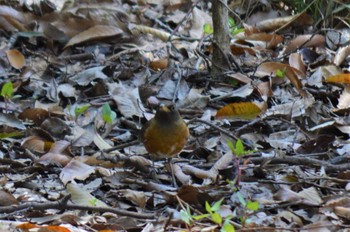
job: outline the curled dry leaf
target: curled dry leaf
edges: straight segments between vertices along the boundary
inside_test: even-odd
[[[303,25],[301,26],[313,24],[312,23],[313,21],[311,17],[309,16],[304,12],[296,15],[283,17],[279,17],[277,18],[264,20],[258,23],[257,24],[256,26],[259,30],[264,31],[271,31],[279,29],[284,28],[292,24],[297,25]]]
[[[191,176],[184,173],[180,166],[175,163],[173,164],[172,165],[172,171],[173,171],[176,178],[180,181],[182,185],[189,184],[190,184],[191,180]]]
[[[201,179],[212,178],[211,173],[209,171],[201,169],[198,168],[190,165],[184,165],[182,168],[184,173],[189,175],[194,176],[197,178]]]
[[[289,60],[289,65],[294,68],[298,70],[304,75],[306,74],[306,68],[302,60],[302,57],[300,53],[292,53],[291,55],[290,53]]]
[[[25,58],[21,52],[16,49],[12,49],[14,50],[10,50],[6,51],[6,54],[9,61],[12,67],[16,69],[21,69],[25,64]]]
[[[276,74],[278,70],[286,72],[285,73],[285,75],[303,97],[305,95],[305,93],[302,89],[302,84],[298,77],[298,76],[302,77],[306,76],[303,73],[289,65],[277,62],[265,62],[259,66],[256,72],[256,75],[261,76],[267,75],[271,75],[276,76]]]
[[[52,141],[48,141],[38,136],[30,136],[26,138],[21,142],[21,147],[25,149],[27,149],[33,152],[41,153],[42,154],[48,152],[51,147],[53,143]]]
[[[225,106],[220,109],[219,110],[216,115],[215,118],[224,119],[222,118],[233,119],[246,119],[248,120],[256,118],[262,111],[257,104],[250,102],[242,102],[238,103],[232,103]]]
[[[341,65],[346,58],[350,55],[350,45],[343,47],[338,50],[334,58],[334,59],[333,63],[337,66]]]
[[[273,48],[275,47],[284,40],[282,36],[275,34],[259,33],[255,33],[253,34],[248,35],[242,34],[238,34],[235,38],[246,40],[249,42],[249,40],[258,41],[263,41],[267,44],[263,47],[268,48]],[[253,55],[252,53],[251,55]]]
[[[325,47],[325,42],[326,40],[324,36],[319,34],[315,34],[311,35],[300,35],[298,36],[289,43],[286,47],[284,51],[284,54],[294,51],[301,47]]]

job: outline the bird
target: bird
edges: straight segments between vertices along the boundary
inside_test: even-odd
[[[150,155],[151,159],[154,160],[166,159],[171,158],[177,155],[184,147],[188,139],[189,135],[189,130],[185,122],[174,105],[161,105],[156,112],[155,116],[150,120],[142,127],[140,135],[140,139],[144,145],[144,146]]]

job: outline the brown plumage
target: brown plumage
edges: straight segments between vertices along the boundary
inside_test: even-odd
[[[143,127],[140,134],[140,139],[143,143],[146,149],[149,153],[153,159],[157,159],[170,158],[175,156],[182,150],[186,143],[189,136],[189,131],[187,126],[183,119],[180,115],[178,111],[172,106],[161,106],[157,111],[155,117],[148,121]]]

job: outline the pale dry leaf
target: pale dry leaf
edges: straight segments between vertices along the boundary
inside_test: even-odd
[[[326,40],[324,36],[319,34],[313,34],[311,35],[300,35],[298,36],[294,39],[285,47],[284,54],[294,51],[301,47],[325,47],[325,40]]]
[[[91,174],[95,172],[95,168],[79,161],[74,159],[73,159],[61,170],[60,177],[61,181],[66,185],[69,181],[73,181],[75,179],[80,180],[84,180],[90,176]]]
[[[301,55],[300,53],[292,53],[291,55],[290,53],[289,60],[289,65],[294,68],[298,70],[304,74],[305,76],[306,72],[306,68],[302,60]]]
[[[348,109],[350,106],[350,89],[347,87],[346,87],[341,94],[338,99],[338,103],[337,108],[340,109]]]
[[[72,38],[69,41],[65,46],[64,48],[78,44],[84,42],[101,39],[114,36],[121,35],[123,34],[123,32],[119,27],[104,25],[96,25],[76,35]]]
[[[120,189],[122,190],[117,190],[115,191],[116,193],[119,197],[123,197],[130,201],[136,205],[142,208],[143,208],[146,206],[147,200],[146,195],[144,192],[128,189]]]
[[[80,185],[77,184],[73,182],[67,184],[66,187],[67,192],[71,195],[71,200],[74,204],[81,205],[89,206],[94,207],[108,207],[108,205],[103,202],[92,195],[87,191]]]
[[[184,173],[180,166],[178,164],[174,163],[170,165],[172,165],[172,171],[173,171],[176,178],[180,181],[182,185],[189,184],[191,183],[191,176]]]
[[[211,173],[209,171],[201,169],[198,168],[190,165],[184,165],[182,168],[183,172],[186,174],[194,176],[197,178],[202,179],[212,178]]]
[[[350,54],[350,45],[347,46],[339,48],[334,58],[334,59],[333,63],[337,66],[341,65]]]
[[[82,71],[70,78],[70,80],[81,86],[86,86],[96,79],[101,79],[103,80],[109,78],[101,71],[106,67],[104,66],[100,66],[96,67],[90,68]]]

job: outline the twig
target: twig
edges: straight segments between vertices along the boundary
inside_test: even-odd
[[[232,138],[236,140],[238,140],[238,137],[234,134],[233,134],[226,130],[215,125],[214,124],[204,120],[196,118],[192,119],[187,123],[190,124],[193,122],[198,122],[203,123],[210,126],[211,127]]]
[[[3,214],[12,213],[16,211],[17,211],[29,209],[34,210],[44,210],[51,209],[68,210],[66,209],[73,210],[80,210],[97,211],[102,213],[109,212],[124,216],[142,219],[152,219],[156,216],[155,215],[154,213],[144,213],[134,212],[123,210],[118,209],[110,207],[95,207],[91,206],[79,205],[69,203],[67,204],[63,204],[60,202],[49,203],[45,203],[41,202],[42,203],[32,202],[28,202],[18,205],[4,206],[0,207],[0,213],[5,213]]]
[[[350,165],[349,163],[338,165],[331,164],[327,161],[323,161],[307,157],[293,157],[269,158],[265,158],[259,157],[261,158],[251,158],[250,160],[254,163],[262,163],[267,162],[270,164],[284,164],[299,165],[303,165],[313,167],[319,167],[323,166],[325,168],[326,172],[338,172],[345,171],[350,169]]]

